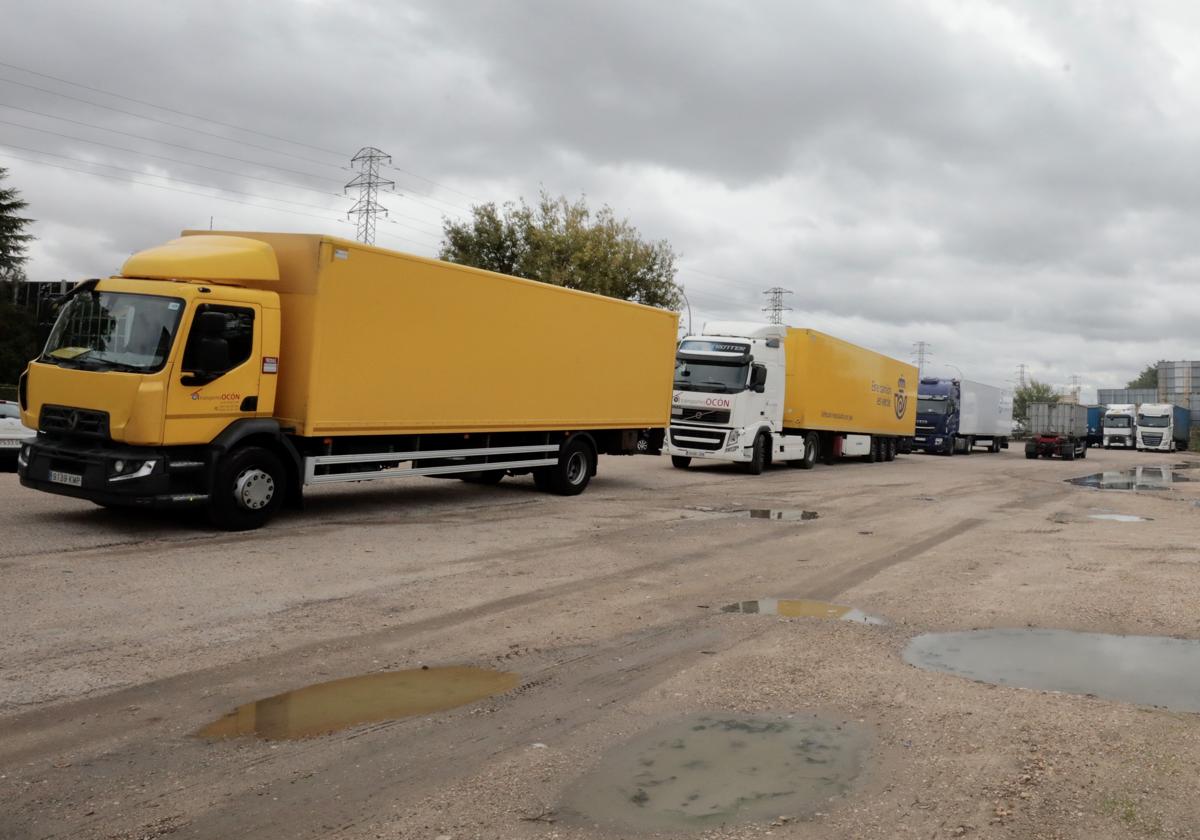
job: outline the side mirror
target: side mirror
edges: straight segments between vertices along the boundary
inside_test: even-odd
[[[757,393],[763,393],[765,390],[765,386],[767,379],[767,370],[765,366],[760,364],[752,364],[751,371],[749,389]]]

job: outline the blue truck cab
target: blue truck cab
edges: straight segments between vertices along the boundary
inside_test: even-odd
[[[959,430],[958,383],[953,379],[921,378],[918,391],[918,404],[914,445],[915,450],[949,455],[954,453],[956,436]]]

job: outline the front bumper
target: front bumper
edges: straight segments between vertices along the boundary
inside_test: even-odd
[[[203,504],[208,498],[206,483],[207,463],[195,453],[175,448],[137,447],[108,442],[86,442],[49,440],[40,436],[22,448],[17,462],[21,485],[41,491],[83,499],[107,505],[159,508]],[[113,464],[117,461],[141,465],[142,469],[128,471],[128,476],[113,479]]]
[[[749,462],[753,456],[753,435],[748,437],[749,445],[742,447],[740,443],[738,430],[725,427],[672,425],[668,429],[665,451],[667,455],[741,462]]]

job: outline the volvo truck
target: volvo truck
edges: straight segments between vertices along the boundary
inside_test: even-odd
[[[676,468],[687,468],[694,459],[734,462],[751,474],[759,474],[774,461],[810,470],[819,459],[831,464],[842,457],[857,457],[869,461],[891,461],[915,433],[915,367],[820,332],[781,325],[738,322],[709,322],[700,335],[689,335],[680,342],[677,353],[670,425],[666,449]]]
[[[43,351],[20,378],[18,389],[23,421],[39,433],[17,456],[24,486],[117,507],[202,506],[222,529],[250,529],[268,522],[287,498],[298,502],[304,489],[329,483],[423,476],[452,476],[483,484],[530,472],[539,488],[565,496],[582,492],[596,472],[599,454],[659,453],[667,423],[678,315],[664,310],[319,235],[195,232],[128,258],[119,276],[82,282],[69,293]]]
[[[1167,403],[1147,403],[1140,406],[1137,413],[1137,427],[1136,431],[1137,447],[1139,451],[1173,451],[1187,449],[1190,435],[1190,414],[1187,408]]]
[[[1025,454],[1027,459],[1046,458],[1058,456],[1066,460],[1087,457],[1087,406],[1071,403],[1029,403],[1028,410],[1030,438],[1026,441]]]
[[[1012,429],[1012,394],[1009,390],[967,380],[927,377],[920,379],[914,448],[920,451],[948,455],[969,454],[980,444],[989,452],[996,453],[1008,447],[1008,438]]]
[[[1105,449],[1118,448],[1136,448],[1136,420],[1137,406],[1133,404],[1110,404],[1106,409],[1103,420],[1103,445]]]

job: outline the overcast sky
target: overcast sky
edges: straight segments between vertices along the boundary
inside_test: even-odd
[[[1200,358],[1200,235],[1200,6],[1194,3],[901,0],[806,2],[346,2],[0,2],[0,160],[37,220],[28,273],[34,279],[78,278],[116,271],[127,255],[195,227],[313,231],[353,236],[342,191],[349,159],[360,146],[375,145],[392,155],[397,189],[377,244],[435,255],[443,215],[546,190],[609,204],[650,238],[667,238],[677,250],[696,330],[709,319],[760,319],[764,288],[791,288],[789,323],[814,327],[906,359],[919,339],[933,346],[928,371],[1003,384],[1025,362],[1033,376],[1060,386],[1080,375],[1086,399],[1096,387],[1120,386],[1152,359]]]

